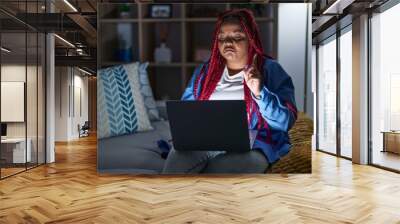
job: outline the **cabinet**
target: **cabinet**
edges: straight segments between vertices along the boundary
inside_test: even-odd
[[[1,140],[2,150],[2,160],[4,160],[6,164],[23,164],[27,162],[31,162],[32,158],[31,148],[32,144],[31,138],[27,138],[25,142],[25,138],[6,138],[8,139],[3,139]],[[27,143],[27,147],[25,147],[26,142]]]
[[[132,61],[149,62],[148,72],[150,81],[156,100],[171,99],[179,99],[192,75],[194,69],[203,62],[196,59],[196,54],[198,55],[202,49],[209,50],[217,14],[231,8],[249,7],[254,13],[261,32],[264,52],[272,56],[276,56],[277,13],[277,4],[232,4],[228,3],[218,4],[203,3],[189,4],[170,4],[172,11],[170,18],[150,18],[150,13],[151,4],[139,3],[99,3],[98,18],[98,69],[129,62],[117,60],[115,52],[121,44],[119,40],[123,39],[118,31],[119,24],[130,24],[129,33],[125,34],[132,43]],[[166,44],[172,51],[172,63],[155,63],[154,58],[154,50],[161,45],[161,36],[166,36],[165,40]],[[122,7],[126,11],[122,19],[120,11]]]
[[[382,132],[383,136],[383,148],[382,152],[391,152],[393,153],[400,154],[400,132],[390,131],[392,132]]]

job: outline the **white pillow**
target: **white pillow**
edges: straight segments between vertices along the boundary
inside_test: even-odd
[[[139,78],[141,87],[140,90],[142,94],[144,99],[144,103],[148,113],[150,121],[159,121],[160,119],[159,111],[158,111],[155,100],[154,99],[152,90],[149,81],[148,76],[147,69],[149,62],[144,62],[146,63],[138,63],[139,69],[138,67],[139,73]]]

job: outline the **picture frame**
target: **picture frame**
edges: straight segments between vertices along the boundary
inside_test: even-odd
[[[149,8],[149,14],[150,18],[171,18],[172,16],[172,4],[151,4]]]

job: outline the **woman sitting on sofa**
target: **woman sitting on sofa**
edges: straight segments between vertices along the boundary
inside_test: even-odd
[[[163,173],[264,173],[275,162],[289,152],[291,146],[288,135],[289,130],[297,119],[297,112],[294,94],[294,87],[291,79],[278,63],[265,55],[262,47],[259,30],[252,12],[246,9],[234,9],[222,13],[218,18],[214,32],[210,59],[195,70],[192,78],[182,97],[182,100],[245,100],[249,123],[249,129],[257,129],[258,133],[253,148],[250,152],[238,153],[219,151],[177,151],[172,148],[168,155]]]

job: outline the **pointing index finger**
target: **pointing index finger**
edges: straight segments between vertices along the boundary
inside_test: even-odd
[[[255,53],[253,57],[252,66],[257,67],[257,54]]]

